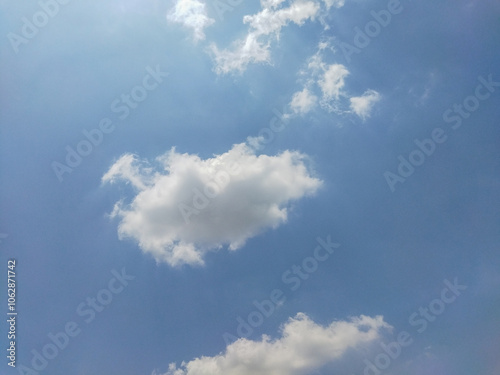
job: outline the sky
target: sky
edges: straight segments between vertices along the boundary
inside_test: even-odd
[[[435,375],[500,375],[500,209],[500,3],[494,0],[448,0],[420,2],[413,0],[185,0],[115,1],[44,0],[21,2],[0,1],[0,246],[3,359],[0,374],[145,375]]]

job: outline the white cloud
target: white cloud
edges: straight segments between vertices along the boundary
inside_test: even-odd
[[[231,250],[239,249],[246,240],[269,228],[275,228],[287,221],[287,209],[293,201],[315,193],[321,184],[320,180],[312,176],[305,163],[308,156],[292,151],[286,151],[276,156],[256,155],[253,149],[246,144],[239,144],[232,147],[228,152],[206,159],[190,154],[179,154],[173,149],[156,160],[162,167],[154,169],[133,155],[127,154],[120,158],[103,177],[103,183],[112,183],[121,180],[128,182],[137,189],[137,194],[129,205],[118,201],[111,216],[120,218],[118,230],[120,238],[130,237],[136,240],[143,251],[150,254],[158,261],[166,262],[173,266],[183,264],[202,264],[205,252],[228,245]]]
[[[345,2],[345,0],[324,0],[324,1],[326,5],[327,9],[329,9],[333,6],[337,8],[344,6]]]
[[[167,16],[167,19],[172,22],[180,23],[193,30],[193,37],[195,41],[203,40],[205,39],[204,28],[209,26],[215,22],[215,20],[208,17],[206,11],[206,5],[198,0],[178,0],[175,6]]]
[[[307,375],[312,371],[341,358],[348,349],[355,348],[359,345],[370,343],[380,338],[383,330],[392,328],[379,316],[373,318],[363,315],[347,321],[336,321],[325,327],[315,323],[305,314],[299,313],[282,327],[282,337],[273,341],[265,334],[260,342],[241,338],[227,347],[224,353],[211,357],[204,356],[182,364],[179,369],[175,364],[170,364],[169,370],[165,375]]]
[[[322,52],[326,47],[320,43],[318,52],[308,59],[307,69],[300,71],[301,75],[307,77],[303,90],[294,94],[290,103],[290,107],[294,114],[309,112],[318,99],[314,92],[314,87],[319,88],[319,102],[322,108],[332,112],[342,113],[340,102],[341,98],[348,95],[343,91],[345,84],[345,78],[350,74],[347,68],[341,64],[328,64],[323,61]]]
[[[371,111],[373,107],[381,98],[380,94],[373,90],[367,90],[362,96],[358,97],[354,97],[350,98],[350,102],[351,102],[350,106],[353,111],[360,117],[364,120],[364,119],[370,117]]]
[[[272,8],[276,8],[286,0],[261,0],[261,2],[260,2],[263,9]]]
[[[318,51],[308,59],[304,68],[299,71],[299,75],[303,83],[303,90],[295,93],[289,105],[293,114],[303,114],[309,112],[313,106],[318,101],[322,108],[330,112],[343,113],[341,101],[345,101],[348,96],[344,91],[346,77],[350,74],[348,69],[344,65],[335,63],[330,65],[324,61],[324,54],[329,51],[333,51],[329,41],[322,41],[318,43]]]
[[[337,63],[329,64],[325,61],[324,56],[325,52],[334,51],[331,46],[329,41],[323,41],[318,44],[318,51],[308,59],[304,68],[299,71],[300,80],[303,82],[303,89],[294,94],[289,104],[291,112],[286,114],[288,117],[299,114],[304,114],[312,110],[318,101],[320,106],[329,112],[334,112],[338,114],[355,113],[364,120],[370,116],[373,107],[381,98],[379,93],[370,89],[366,90],[362,96],[356,97],[351,97],[346,87],[346,80],[350,73],[346,66]]]
[[[271,7],[266,7],[260,12],[254,15],[245,15],[242,22],[249,24],[252,29],[252,33],[258,36],[263,35],[267,35],[273,33],[279,33],[281,28],[291,22],[301,25],[308,19],[312,19],[313,20],[319,9],[319,5],[312,1],[297,0],[290,4],[288,8],[275,9],[274,3]]]
[[[106,174],[102,177],[102,181],[105,182],[113,183],[120,179],[127,181],[138,190],[142,190],[146,188],[146,184],[150,181],[151,168],[145,168],[137,161],[136,156],[130,154],[126,154],[116,161]]]
[[[232,72],[242,72],[247,68],[248,64],[253,63],[265,62],[270,63],[270,46],[272,41],[279,38],[279,34],[282,28],[291,22],[301,25],[308,19],[313,20],[319,11],[320,6],[316,1],[298,0],[294,1],[286,8],[278,8],[283,2],[283,0],[264,0],[261,2],[262,10],[257,14],[244,16],[243,22],[249,25],[249,31],[245,38],[233,42],[231,48],[221,50],[214,44],[211,45],[210,50],[214,58],[215,64],[215,71],[219,74],[226,74]]]
[[[227,49],[219,50],[215,44],[211,45],[210,50],[212,53],[215,64],[215,71],[219,74],[226,74],[234,71],[243,72],[250,63],[255,63],[270,62],[270,42],[262,43],[253,33],[247,35],[245,39],[234,42],[232,49]]]
[[[323,94],[323,100],[328,101],[339,98],[341,91],[345,85],[344,78],[349,75],[349,72],[345,66],[341,64],[333,64],[328,66],[322,77],[318,82]]]
[[[305,88],[301,91],[297,92],[294,94],[290,103],[290,107],[294,113],[304,114],[310,111],[316,105],[318,98],[310,92],[308,88]]]

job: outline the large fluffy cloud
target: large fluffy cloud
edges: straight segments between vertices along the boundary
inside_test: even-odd
[[[215,64],[215,71],[219,74],[224,74],[232,72],[241,72],[245,70],[249,63],[270,62],[270,46],[273,39],[278,39],[281,28],[292,22],[301,26],[308,19],[313,20],[320,10],[320,5],[317,1],[301,0],[296,0],[290,3],[289,7],[281,7],[283,0],[261,0],[262,9],[259,13],[252,15],[248,15],[243,18],[243,22],[249,25],[249,30],[245,38],[235,41],[231,47],[232,48],[220,50],[215,44],[211,45],[210,50],[214,58]]]
[[[225,352],[212,357],[204,356],[182,364],[179,369],[175,364],[171,364],[168,371],[165,375],[305,375],[331,362],[341,358],[347,350],[379,339],[383,330],[392,328],[385,322],[381,316],[374,317],[362,316],[354,318],[348,321],[336,321],[325,327],[315,323],[305,314],[299,313],[282,327],[282,337],[273,341],[267,336],[263,336],[261,341],[254,341],[242,338],[228,346]]]
[[[143,251],[152,254],[157,261],[163,261],[172,265],[189,264],[203,264],[203,256],[206,251],[228,245],[231,250],[239,249],[247,240],[268,228],[274,228],[287,221],[287,209],[293,201],[315,193],[322,183],[312,175],[306,164],[307,156],[290,150],[274,156],[255,154],[254,150],[246,144],[238,144],[227,152],[207,159],[202,159],[196,155],[178,153],[173,149],[155,160],[160,166],[156,168],[134,155],[126,154],[114,163],[102,179],[103,183],[127,182],[138,191],[129,204],[120,201],[115,206],[112,216],[120,219],[118,231],[120,238],[130,237],[136,240]]]
[[[195,41],[201,40],[205,39],[204,28],[214,23],[215,21],[207,16],[205,4],[197,0],[177,0],[176,5],[167,16],[167,19],[172,22],[180,23],[185,26],[193,30],[193,37]]]

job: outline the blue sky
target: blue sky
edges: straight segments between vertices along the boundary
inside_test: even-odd
[[[499,374],[500,333],[499,178],[500,61],[500,5],[494,1],[457,0],[439,2],[332,0],[211,1],[207,0],[66,2],[45,0],[20,3],[1,1],[0,148],[0,257],[5,281],[8,259],[16,259],[16,368],[4,357],[1,374],[239,375],[422,374]],[[2,348],[9,348],[7,321],[2,324]],[[7,312],[7,283],[2,283],[0,297]]]

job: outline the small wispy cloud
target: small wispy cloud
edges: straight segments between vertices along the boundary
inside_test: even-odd
[[[317,16],[320,9],[319,3],[315,1],[300,0],[292,1],[288,7],[282,7],[283,0],[261,0],[262,9],[259,13],[244,16],[243,22],[249,25],[249,30],[247,34],[244,38],[234,41],[230,48],[220,50],[214,43],[210,46],[209,50],[213,57],[215,64],[215,72],[219,74],[225,74],[235,72],[243,72],[250,63],[270,63],[270,49],[272,42],[278,39],[281,29],[289,23],[294,23],[301,26],[307,20],[313,20]]]
[[[367,90],[362,96],[358,97],[354,97],[350,98],[350,107],[353,111],[355,113],[364,120],[370,116],[373,106],[381,99],[381,95],[377,92],[373,90]]]
[[[215,20],[207,16],[206,5],[198,0],[177,0],[176,4],[172,10],[167,15],[167,20],[175,23],[179,23],[188,28],[192,29],[193,34],[193,38],[195,42],[205,39],[204,29],[213,24]]]
[[[306,87],[301,91],[297,92],[294,94],[290,103],[290,107],[294,113],[303,114],[307,113],[313,109],[317,105],[318,97],[311,93],[309,89]]]
[[[351,96],[346,88],[346,81],[350,74],[348,68],[342,64],[336,63],[327,63],[324,57],[325,51],[334,51],[328,41],[323,41],[318,44],[318,49],[316,53],[307,59],[305,67],[299,71],[299,75],[303,83],[302,90],[295,92],[289,104],[292,114],[287,114],[288,116],[300,114],[302,115],[312,111],[318,102],[322,109],[339,114],[353,113],[364,120],[370,116],[373,106],[381,99],[381,95],[374,90],[370,89],[366,90],[362,96]]]

